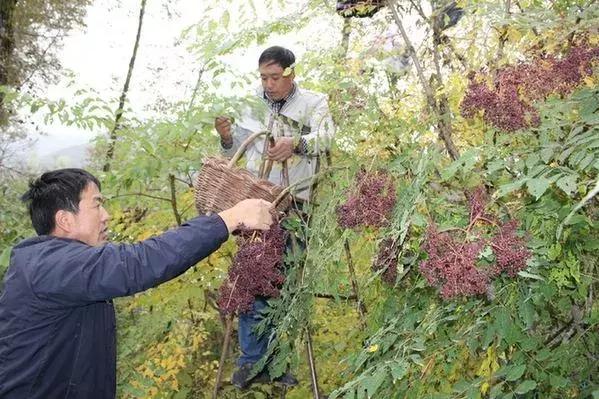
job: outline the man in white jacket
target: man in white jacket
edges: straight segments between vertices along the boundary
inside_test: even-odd
[[[224,116],[216,118],[215,127],[221,139],[222,152],[226,156],[231,157],[243,141],[253,133],[265,130],[271,131],[275,145],[266,146],[264,137],[254,140],[246,150],[247,169],[258,176],[264,150],[268,159],[275,161],[269,175],[264,177],[276,184],[285,185],[282,165],[285,160],[288,167],[290,186],[298,183],[291,192],[297,202],[307,202],[310,198],[312,183],[310,179],[317,171],[320,157],[329,147],[335,131],[335,127],[329,110],[326,95],[301,88],[294,82],[295,74],[295,56],[290,50],[276,45],[265,50],[259,58],[258,63],[261,80],[261,88],[256,92],[266,106],[266,112],[261,113],[254,110],[245,111],[239,121],[232,123],[231,118]],[[259,313],[267,304],[264,298],[257,297],[255,301],[253,310],[239,316],[239,341],[242,354],[238,360],[238,368],[232,376],[232,384],[242,389],[255,382],[266,381],[268,374],[264,371],[254,378],[250,378],[252,366],[263,357],[267,350],[269,331],[257,337],[254,333],[254,328],[260,321],[261,317]],[[297,384],[297,380],[290,374],[285,374],[276,380],[289,386]]]

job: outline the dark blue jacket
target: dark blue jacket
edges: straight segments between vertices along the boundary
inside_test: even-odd
[[[217,249],[229,237],[226,226],[218,215],[196,218],[159,236],[133,245],[107,245],[92,247],[78,241],[47,236],[41,236],[24,240],[13,248],[10,265],[5,277],[4,290],[0,298],[0,399],[63,399],[114,399],[116,386],[115,314],[111,298],[129,295],[148,289],[177,276]]]

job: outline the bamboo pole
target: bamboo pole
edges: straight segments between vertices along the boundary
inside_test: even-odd
[[[218,368],[215,385],[213,392],[212,399],[217,399],[220,388],[224,366],[229,349],[231,333],[232,331],[233,314],[227,315],[226,322],[225,332],[224,336],[221,355]]]

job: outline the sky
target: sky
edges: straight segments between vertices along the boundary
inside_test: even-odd
[[[139,1],[97,1],[88,9],[84,27],[71,31],[64,41],[58,56],[64,70],[70,72],[71,77],[64,77],[58,82],[49,86],[43,94],[48,98],[54,100],[71,98],[77,89],[93,90],[102,96],[115,99],[114,107],[122,89],[133,47],[139,16]],[[128,103],[136,112],[141,114],[160,97],[171,100],[189,98],[197,75],[198,65],[181,37],[181,32],[188,26],[208,20],[202,0],[176,0],[168,7],[161,2],[149,1],[146,5],[141,37],[128,97]],[[66,147],[88,143],[93,136],[103,132],[83,130],[75,127],[63,126],[59,123],[44,125],[41,115],[33,115],[33,120],[43,134],[36,136],[35,152],[41,157]],[[229,57],[225,61],[233,64],[242,72],[249,72],[252,64],[247,62],[247,56],[257,60],[259,48],[255,47],[247,51],[256,55],[241,54]],[[266,3],[256,2],[258,13],[265,14]],[[234,1],[220,3],[236,8]]]
[[[137,117],[142,116],[161,98],[171,101],[190,98],[198,71],[198,62],[180,35],[184,29],[194,24],[203,24],[227,10],[231,16],[230,25],[234,28],[240,12],[248,9],[247,0],[235,0],[221,1],[215,9],[206,11],[205,0],[147,1],[138,53],[128,96],[128,105],[132,107]],[[88,8],[84,27],[70,32],[63,42],[58,57],[65,72],[64,77],[44,91],[44,96],[52,100],[73,98],[76,90],[82,89],[98,93],[102,98],[113,99],[115,109],[125,79],[137,29],[140,1],[101,0],[96,2]],[[220,60],[231,65],[240,72],[246,73],[254,70],[256,61],[261,51],[269,45],[281,44],[293,49],[299,60],[308,47],[335,46],[341,39],[342,18],[338,17],[326,22],[314,21],[302,32],[285,36],[274,35],[260,46],[255,45]],[[101,131],[89,131],[56,123],[45,125],[40,114],[30,116],[42,134],[35,136],[34,151],[28,155],[33,163],[65,148],[87,144],[95,135],[109,133]],[[298,0],[266,0],[254,1],[257,22],[299,10],[306,1]]]
[[[64,41],[58,56],[64,70],[72,72],[72,78],[65,77],[55,84],[49,86],[43,95],[50,99],[70,98],[77,89],[96,91],[101,97],[118,98],[122,89],[133,47],[139,12],[139,3],[135,1],[97,1],[88,9],[84,28],[73,30]],[[177,39],[183,27],[192,24],[199,13],[194,13],[193,1],[180,1],[182,13],[175,13],[166,9],[157,2],[149,1],[147,5],[137,57],[129,94],[129,104],[140,110],[148,106],[157,91],[166,97],[174,95],[173,91],[181,87],[183,82],[193,81],[194,67],[191,59],[184,48],[176,45]],[[43,156],[69,146],[85,144],[95,135],[103,132],[86,130],[54,123],[45,127],[40,119],[34,116],[44,135],[38,136],[35,148],[38,155]],[[160,73],[170,69],[172,73]]]

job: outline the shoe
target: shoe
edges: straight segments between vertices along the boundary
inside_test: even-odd
[[[287,387],[292,387],[298,385],[298,381],[296,377],[291,374],[292,373],[285,372],[284,374],[274,379],[273,381],[281,384]]]
[[[251,384],[258,383],[262,383],[271,382],[267,371],[263,370],[254,377],[250,378],[253,366],[251,363],[247,363],[236,369],[231,378],[231,384],[238,388],[242,390],[248,388]]]

